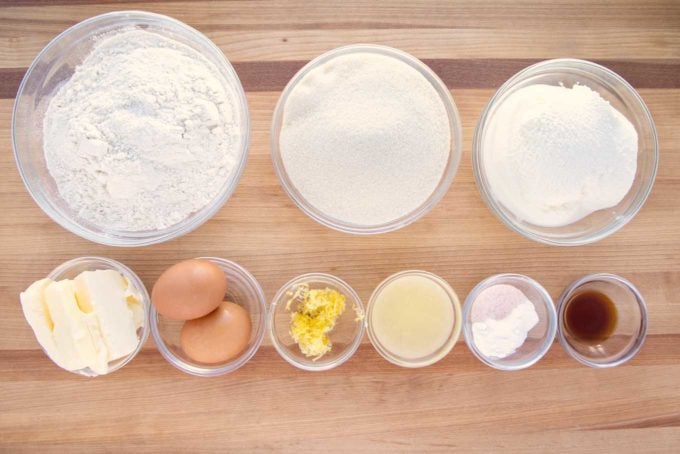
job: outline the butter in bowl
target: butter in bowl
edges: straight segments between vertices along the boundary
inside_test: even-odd
[[[149,326],[148,318],[149,296],[142,282],[129,268],[113,260],[100,257],[82,257],[68,261],[53,270],[47,277],[36,281],[20,294],[21,305],[25,316],[43,350],[56,365],[68,371],[88,377],[105,375],[121,368],[136,356],[148,336]]]

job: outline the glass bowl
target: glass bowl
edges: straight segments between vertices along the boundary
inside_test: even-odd
[[[231,301],[245,308],[249,314],[252,324],[250,341],[240,356],[224,363],[208,364],[197,362],[188,357],[183,351],[180,345],[180,334],[184,321],[178,320],[172,320],[157,313],[154,306],[150,305],[151,332],[158,349],[162,356],[172,365],[183,372],[197,376],[209,377],[221,375],[235,371],[246,363],[255,355],[261,344],[264,336],[266,320],[266,302],[264,293],[256,278],[240,265],[228,260],[214,257],[200,257],[199,259],[208,260],[214,263],[223,270],[228,283],[225,299]]]
[[[78,257],[70,260],[59,265],[48,274],[47,278],[54,280],[73,279],[83,271],[108,270],[115,270],[127,279],[138,296],[144,309],[144,320],[142,325],[137,331],[139,342],[136,349],[125,357],[116,360],[109,363],[109,369],[105,376],[121,368],[127,364],[140,352],[148,337],[150,324],[149,319],[150,297],[143,283],[140,279],[133,271],[123,264],[112,259],[101,257]],[[89,368],[86,368],[71,372],[88,377],[102,376]]]
[[[98,243],[115,246],[140,246],[163,242],[185,234],[201,225],[215,214],[234,191],[246,164],[249,138],[249,115],[244,91],[234,69],[217,46],[200,32],[174,19],[161,15],[137,11],[124,11],[103,14],[83,21],[66,30],[52,40],[37,56],[26,73],[18,90],[12,118],[12,143],[18,170],[29,193],[42,210],[57,223],[74,234]],[[217,196],[207,205],[180,222],[164,229],[138,232],[113,230],[104,226],[95,225],[79,217],[60,196],[55,182],[48,170],[43,151],[43,118],[50,101],[57,89],[72,76],[76,67],[82,62],[92,49],[98,36],[124,29],[139,28],[171,38],[193,48],[214,64],[221,74],[225,85],[230,87],[236,97],[241,126],[241,135],[236,166],[226,180]]]
[[[271,132],[271,154],[275,170],[283,189],[299,209],[318,223],[341,232],[357,234],[376,234],[390,232],[404,227],[418,220],[430,211],[443,197],[454,179],[462,153],[462,130],[458,112],[449,90],[434,72],[418,59],[400,50],[385,46],[364,44],[356,44],[337,48],[323,54],[306,64],[286,85],[274,111]],[[297,85],[310,71],[335,58],[354,53],[366,53],[368,52],[391,57],[405,63],[419,71],[432,85],[441,98],[449,117],[451,139],[449,157],[443,173],[436,187],[430,196],[415,210],[389,222],[377,225],[364,225],[346,222],[328,215],[315,207],[302,196],[287,173],[281,154],[279,143],[283,119],[283,112],[288,98]]]
[[[463,311],[463,329],[466,342],[469,348],[476,357],[485,364],[498,370],[511,371],[523,369],[531,366],[537,362],[545,355],[552,345],[557,331],[557,315],[552,299],[549,294],[539,283],[525,275],[508,273],[490,276],[477,284],[466,298]],[[490,357],[483,354],[476,346],[473,339],[472,324],[478,321],[473,319],[475,303],[480,293],[493,285],[510,285],[520,290],[534,306],[538,317],[538,323],[528,332],[525,342],[512,354],[504,358]]]
[[[362,320],[357,320],[358,316],[363,318],[364,311],[362,301],[352,287],[342,280],[329,274],[321,273],[308,273],[296,277],[281,287],[273,299],[269,311],[269,331],[272,342],[276,350],[287,362],[296,367],[308,371],[324,371],[337,367],[351,358],[359,347],[363,338],[365,328]],[[329,288],[337,291],[346,296],[345,311],[337,320],[334,329],[328,334],[332,344],[332,350],[317,360],[307,357],[301,352],[299,347],[290,334],[291,312],[285,308],[292,294],[299,284],[307,284],[312,289],[320,289]]]
[[[460,336],[462,315],[459,298],[451,286],[442,278],[429,272],[418,270],[408,270],[391,275],[380,283],[373,292],[370,298],[367,311],[366,322],[370,341],[378,353],[386,360],[398,366],[409,368],[417,368],[429,366],[443,359],[452,349]],[[453,310],[453,322],[447,339],[438,349],[431,354],[418,358],[405,358],[398,353],[392,351],[384,345],[376,334],[373,319],[375,304],[381,293],[393,283],[399,279],[408,276],[416,276],[430,280],[442,289],[448,297]]]
[[[642,346],[646,336],[648,324],[646,303],[637,288],[629,281],[619,276],[606,273],[599,273],[585,276],[573,282],[568,286],[560,297],[558,307],[558,337],[561,344],[570,356],[585,365],[596,368],[606,368],[621,365],[635,356]],[[612,333],[606,340],[597,342],[585,342],[572,335],[566,327],[565,318],[565,311],[572,298],[580,293],[589,290],[598,291],[609,296],[616,309],[617,322]]]
[[[481,115],[473,141],[472,163],[476,182],[483,199],[492,212],[510,229],[530,239],[547,244],[564,246],[581,245],[598,241],[612,234],[629,222],[642,207],[652,188],[656,174],[659,154],[656,130],[651,114],[639,94],[621,77],[607,68],[588,61],[569,59],[556,59],[538,63],[519,72],[502,85],[488,103]],[[573,86],[577,83],[588,87],[597,92],[633,124],[638,134],[638,147],[637,170],[632,186],[624,198],[615,206],[597,211],[573,223],[560,227],[542,227],[527,222],[516,216],[498,201],[492,192],[483,164],[484,149],[487,127],[498,108],[511,94],[524,87],[537,84]]]

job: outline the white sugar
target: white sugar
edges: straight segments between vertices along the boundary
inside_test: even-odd
[[[450,125],[445,105],[433,86],[418,70],[395,58],[368,52],[337,56],[307,73],[292,91],[284,107],[280,146],[283,163],[294,186],[311,205],[328,216],[347,223],[372,226],[387,223],[408,214],[423,204],[434,191],[444,172],[447,163],[451,141]]]

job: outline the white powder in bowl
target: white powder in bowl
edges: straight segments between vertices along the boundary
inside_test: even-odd
[[[540,321],[534,305],[519,288],[506,284],[496,284],[481,291],[473,303],[471,314],[471,329],[475,346],[485,357],[503,359],[515,353],[525,342],[529,333]]]
[[[537,226],[550,227],[564,226],[577,221],[598,210],[617,205],[625,196],[633,184],[637,166],[638,137],[635,128],[627,118],[589,87],[577,84],[571,88],[538,84],[524,87],[512,93],[500,104],[490,120],[483,141],[484,154],[482,161],[493,196],[518,218]]]
[[[218,68],[195,50],[181,43],[151,32],[139,30],[128,30],[102,37],[72,76],[56,93],[50,102],[44,120],[43,145],[47,166],[64,201],[81,218],[98,226],[119,231],[145,231],[166,228],[185,219],[211,202],[220,192],[239,159],[241,136],[237,94],[223,80]]]
[[[292,183],[306,201],[325,215],[345,223],[363,226],[376,226],[393,221],[414,211],[430,197],[440,181],[446,168],[451,147],[451,130],[446,108],[442,99],[433,86],[417,69],[394,57],[368,52],[358,52],[334,57],[308,72],[290,93],[283,108],[283,118],[279,142],[281,157],[286,171]]]

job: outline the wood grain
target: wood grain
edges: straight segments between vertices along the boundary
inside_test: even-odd
[[[528,66],[541,61],[536,59],[423,59],[422,61],[433,69],[447,86],[452,89],[469,88],[486,88],[499,86],[515,73]],[[595,62],[606,66],[619,74],[638,89],[647,88],[680,88],[680,59],[667,60],[663,59],[651,61],[607,60],[594,59]],[[233,64],[245,89],[250,92],[282,90],[295,74],[307,61],[266,62],[242,62]],[[0,68],[0,99],[14,98],[26,68]]]
[[[81,452],[271,451],[318,450],[333,452],[363,451],[564,452],[675,452],[680,444],[680,308],[676,302],[680,283],[680,3],[671,0],[598,2],[571,0],[557,2],[488,0],[383,2],[227,1],[135,1],[0,0],[0,274],[0,451]],[[628,364],[612,370],[593,371],[568,358],[557,343],[534,368],[516,373],[498,373],[477,362],[461,340],[449,356],[439,363],[423,370],[404,370],[384,362],[365,340],[355,357],[338,369],[315,374],[298,371],[279,358],[267,339],[255,358],[234,374],[209,380],[183,375],[164,362],[151,341],[131,364],[111,376],[88,380],[58,370],[43,356],[21,314],[17,293],[66,259],[84,255],[106,255],[130,265],[149,287],[164,268],[180,259],[202,255],[222,256],[240,262],[257,277],[269,298],[287,279],[304,272],[325,270],[346,279],[366,301],[376,284],[391,273],[408,268],[424,268],[445,277],[463,298],[480,279],[497,272],[524,272],[543,283],[555,299],[573,278],[594,271],[621,273],[639,286],[649,305],[650,335],[640,354]],[[42,213],[26,192],[14,164],[10,139],[11,111],[17,84],[37,52],[58,32],[84,18],[115,9],[143,9],[171,15],[203,31],[218,44],[234,64],[246,87],[252,120],[252,142],[248,167],[235,194],[213,219],[189,235],[162,245],[136,249],[118,249],[89,243],[63,230]],[[451,88],[462,117],[464,154],[456,179],[442,202],[422,220],[398,232],[372,237],[355,237],[325,229],[304,216],[280,190],[269,157],[269,133],[272,111],[283,86],[300,66],[326,49],[355,42],[373,42],[400,47],[425,60]],[[497,86],[520,68],[541,59],[570,56],[600,61],[624,76],[639,89],[657,123],[662,159],[654,190],[638,216],[620,232],[594,245],[575,248],[554,248],[530,242],[505,229],[484,206],[474,185],[469,152],[478,115]]]

